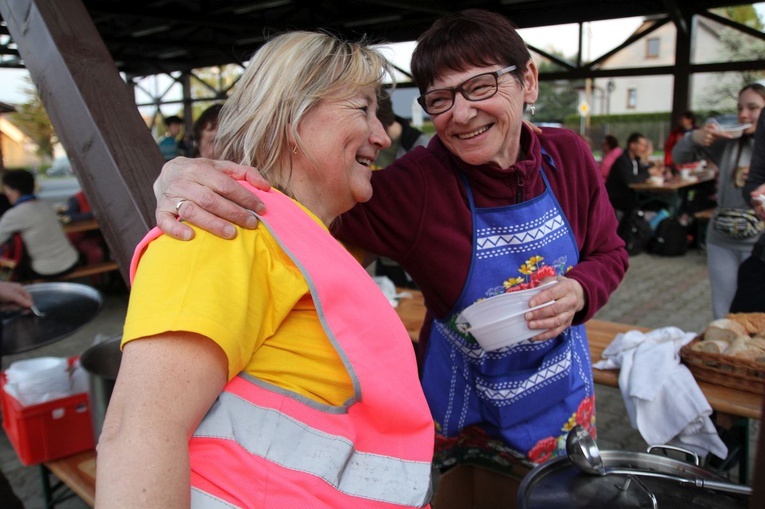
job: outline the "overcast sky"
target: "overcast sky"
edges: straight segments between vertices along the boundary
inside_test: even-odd
[[[627,38],[639,25],[642,18],[625,18],[620,20],[601,21],[589,23],[590,38],[586,38],[590,43],[590,48],[584,45],[585,60],[593,60],[616,46]],[[562,51],[567,56],[572,56],[567,53],[578,45],[578,24],[573,24],[548,27],[525,29],[519,31],[526,42],[543,50],[549,50],[556,49]],[[25,101],[23,90],[25,83],[22,78],[26,75],[26,70],[8,69],[0,69],[0,101],[13,104]],[[385,51],[386,56],[392,60],[394,64],[406,70],[409,70],[409,58],[415,43],[411,42],[392,45],[395,49]],[[761,19],[765,20],[765,3],[753,4]]]

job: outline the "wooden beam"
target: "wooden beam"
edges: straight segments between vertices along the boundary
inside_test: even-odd
[[[678,15],[680,19],[675,19],[676,28],[675,66],[671,122],[671,128],[677,126],[683,113],[690,110],[691,63],[692,43],[695,30],[695,22],[693,13],[685,12]]]
[[[59,137],[73,164],[73,168],[100,223],[107,242],[126,280],[134,247],[154,223],[155,201],[151,187],[164,162],[156,144],[138,112],[128,88],[121,78],[114,63],[81,0],[0,0],[0,12],[15,42]]]

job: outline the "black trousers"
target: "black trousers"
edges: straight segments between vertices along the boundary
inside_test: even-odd
[[[731,305],[730,312],[736,313],[747,312],[765,312],[765,263],[759,253],[754,254],[745,260],[739,267],[737,279],[737,290],[733,301]]]

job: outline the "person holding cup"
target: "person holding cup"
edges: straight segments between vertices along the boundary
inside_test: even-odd
[[[672,149],[672,158],[677,165],[704,159],[712,161],[719,169],[717,180],[717,205],[713,217],[708,226],[706,235],[707,257],[712,298],[712,311],[715,319],[722,318],[729,312],[737,287],[736,275],[742,262],[749,257],[755,244],[765,225],[756,215],[750,202],[741,195],[748,173],[754,145],[754,138],[762,109],[765,104],[765,86],[755,83],[744,87],[739,91],[737,105],[739,123],[747,126],[738,137],[725,130],[716,122],[707,122],[703,126],[688,133]]]
[[[543,128],[541,136],[522,121],[526,110],[533,115],[538,94],[538,68],[513,24],[501,14],[471,9],[439,19],[420,37],[412,59],[412,71],[421,95],[418,101],[432,119],[437,134],[426,147],[418,147],[372,175],[373,199],[343,215],[333,231],[341,241],[395,261],[412,277],[424,294],[427,314],[420,336],[421,379],[436,427],[435,467],[458,475],[460,482],[441,482],[435,500],[459,500],[463,507],[498,507],[513,497],[513,484],[534,465],[565,454],[565,438],[575,421],[595,430],[595,411],[592,373],[584,323],[604,304],[623,277],[629,262],[597,165],[587,144],[570,129]],[[252,169],[210,161],[181,159],[166,165],[155,187],[159,195],[158,226],[176,237],[189,238],[189,227],[177,217],[230,237],[232,226],[216,216],[227,216],[246,228],[254,218],[247,210],[258,210],[263,204],[231,192],[226,173],[259,181]],[[529,309],[553,301],[551,305],[525,312],[524,320],[537,335],[516,345],[488,353],[456,325],[459,312],[481,299],[555,279],[559,282],[542,290],[529,301]],[[218,189],[230,200],[211,195]],[[185,199],[179,212],[174,205]]]

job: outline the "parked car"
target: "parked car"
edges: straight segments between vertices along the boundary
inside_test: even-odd
[[[57,177],[72,176],[73,174],[70,161],[67,157],[59,157],[54,160],[50,168],[46,172],[47,177]]]

